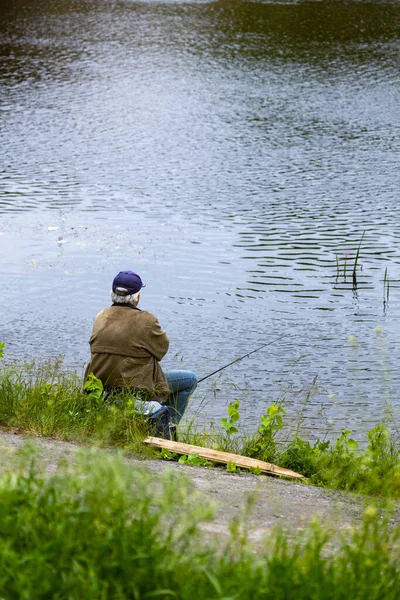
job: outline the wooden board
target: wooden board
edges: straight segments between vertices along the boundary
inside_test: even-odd
[[[226,464],[230,462],[234,463],[238,468],[259,468],[262,472],[283,477],[299,479],[303,478],[302,475],[288,469],[282,468],[273,464],[235,454],[197,446],[168,440],[150,436],[144,439],[144,443],[160,448],[166,449],[174,453],[187,455],[195,453],[200,457],[219,463]]]

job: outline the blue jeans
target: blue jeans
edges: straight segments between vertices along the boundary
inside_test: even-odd
[[[187,406],[189,398],[191,394],[197,386],[197,377],[194,372],[182,370],[177,370],[173,371],[166,371],[164,374],[168,382],[170,393],[166,404],[171,408],[171,418],[175,425],[179,423]]]

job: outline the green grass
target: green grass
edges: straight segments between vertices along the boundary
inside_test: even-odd
[[[11,365],[0,370],[0,425],[28,433],[84,443],[94,443],[106,446],[115,446],[141,453],[147,452],[141,441],[148,433],[145,422],[136,409],[135,398],[128,393],[118,394],[118,398],[109,397],[106,402],[94,394],[84,393],[82,389],[82,379],[75,373],[63,371],[59,359],[39,364]]]
[[[397,599],[400,595],[399,558],[400,527],[391,525],[390,518],[372,504],[367,508],[361,525],[341,534],[315,523],[294,539],[281,531],[272,535],[255,549],[249,541],[245,518],[231,522],[229,539],[208,541],[202,531],[202,524],[213,519],[213,508],[197,495],[189,481],[171,472],[155,477],[146,471],[123,464],[123,455],[113,456],[93,450],[79,453],[75,465],[64,462],[52,476],[44,472],[28,447],[12,457],[3,455],[0,484],[0,598],[15,599],[98,600],[168,598],[205,600],[310,599]],[[366,447],[360,450],[348,431],[343,431],[336,441],[311,443],[300,438],[300,422],[292,437],[288,436],[285,412],[281,406],[273,404],[267,410],[254,434],[245,436],[240,433],[240,403],[234,402],[220,427],[200,433],[193,422],[180,429],[181,440],[243,453],[303,472],[310,483],[396,498],[400,496],[400,453],[398,445],[383,425],[370,430]],[[39,365],[5,366],[0,372],[0,425],[37,434],[143,452],[142,438],[147,433],[144,421],[135,411],[135,399],[126,394],[122,406],[111,398],[105,401],[82,392],[80,379],[76,374],[65,373],[58,362]]]
[[[400,498],[400,446],[398,438],[392,434],[386,425],[378,424],[366,433],[365,443],[361,447],[351,436],[351,430],[342,430],[336,439],[327,439],[322,431],[321,439],[311,442],[301,437],[301,427],[304,416],[304,406],[300,413],[297,424],[293,425],[287,418],[286,413],[281,405],[271,404],[261,418],[258,428],[254,433],[243,435],[237,427],[240,416],[240,408],[237,400],[228,407],[228,419],[222,420],[220,429],[213,428],[200,432],[193,421],[189,422],[180,434],[180,439],[186,442],[239,454],[278,465],[302,474],[305,478],[304,483],[317,485],[339,490],[350,491],[369,495],[393,498]],[[308,402],[308,391],[304,402]]]
[[[195,421],[184,421],[179,430],[179,441],[235,453],[270,462],[303,474],[307,483],[343,490],[384,497],[400,498],[400,445],[385,425],[379,424],[367,433],[364,447],[360,449],[348,430],[342,431],[336,440],[322,439],[312,443],[300,436],[303,412],[296,427],[290,427],[284,410],[281,405],[273,404],[267,408],[255,433],[244,435],[240,432],[240,403],[236,399],[228,408],[228,417],[221,420],[221,426],[200,431]],[[63,371],[59,362],[53,361],[39,365],[13,365],[0,369],[0,425],[20,431],[88,444],[118,447],[145,456],[154,455],[154,451],[141,442],[148,432],[144,418],[138,413],[135,398],[128,393],[117,398],[102,399],[95,388],[91,394],[83,393],[81,379],[76,374]],[[201,459],[191,456],[188,462],[202,466]],[[179,456],[168,455],[168,458],[178,460]]]
[[[212,507],[200,499],[186,479],[168,472],[156,479],[144,470],[127,466],[121,457],[94,452],[78,455],[76,466],[62,464],[53,475],[45,474],[28,449],[24,449],[0,474],[0,597],[8,599],[101,600],[129,599],[232,600],[337,600],[341,599],[396,600],[400,596],[399,550],[400,528],[391,525],[373,506],[367,508],[361,526],[342,534],[335,533],[315,523],[300,536],[290,539],[282,532],[275,533],[256,549],[249,542],[244,520],[231,522],[229,538],[225,542],[206,541],[200,526],[214,517]]]

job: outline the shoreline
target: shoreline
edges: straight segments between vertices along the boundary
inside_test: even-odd
[[[315,518],[335,529],[347,529],[361,522],[366,498],[358,494],[326,489],[322,487],[306,485],[266,475],[256,475],[249,473],[228,473],[224,469],[192,466],[158,459],[135,458],[124,452],[124,462],[132,468],[146,468],[156,476],[171,470],[189,478],[205,501],[212,500],[216,506],[216,517],[212,522],[204,525],[209,536],[225,537],[229,536],[229,524],[240,516],[245,509],[248,498],[254,495],[255,500],[248,517],[249,539],[254,543],[259,543],[278,526],[293,535],[303,530],[311,524]],[[1,427],[0,434],[0,455],[2,462],[9,452],[14,452],[19,449],[27,442],[37,448],[37,457],[48,473],[55,473],[59,461],[66,460],[73,463],[75,453],[93,447],[46,437],[10,432]],[[106,448],[96,448],[96,452],[107,454],[117,454],[122,450]]]

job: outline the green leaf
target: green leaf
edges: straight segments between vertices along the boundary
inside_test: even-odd
[[[163,459],[168,460],[173,460],[177,457],[176,453],[173,453],[168,450],[163,448],[161,452],[161,455]]]
[[[177,598],[177,594],[173,591],[169,589],[160,589],[153,592],[148,593],[147,596],[149,598],[161,597],[164,598],[167,596],[169,596],[173,598]]]
[[[231,426],[227,428],[226,431],[229,435],[234,433],[238,433],[239,430],[235,427],[233,426]]]
[[[257,475],[260,475],[261,473],[261,469],[258,467],[250,467],[249,469],[250,473]]]
[[[314,449],[319,451],[320,452],[325,452],[330,446],[330,441],[322,442],[319,439],[314,445]]]
[[[94,400],[99,400],[102,395],[104,390],[102,381],[95,376],[92,371],[88,376],[87,380],[84,385],[84,390],[90,392],[88,397]]]
[[[233,424],[237,422],[240,418],[239,407],[240,404],[238,399],[231,403],[228,407],[228,411],[229,419],[225,418],[220,419],[220,423],[225,430],[228,436],[239,431]]]
[[[268,407],[267,412],[268,416],[273,417],[277,414],[279,413],[279,411],[277,405],[274,403]]]
[[[228,414],[232,423],[236,422],[240,419],[239,408],[240,405],[239,400],[236,399],[235,401],[231,403],[228,407]]]
[[[84,385],[84,389],[90,391],[99,390],[103,391],[103,386],[102,381],[95,376],[93,372],[91,372],[88,376],[87,380]]]
[[[349,449],[354,450],[358,449],[359,445],[355,439],[349,438],[346,442]]]
[[[234,462],[229,461],[226,466],[226,471],[229,472],[233,473],[240,472],[240,470],[236,465]]]

